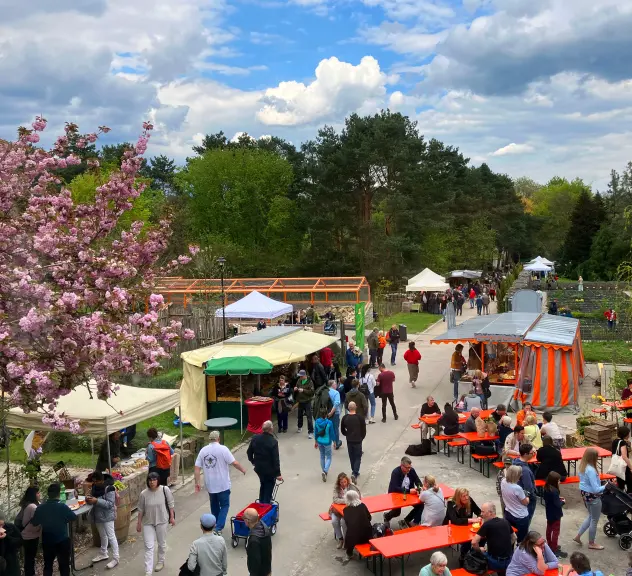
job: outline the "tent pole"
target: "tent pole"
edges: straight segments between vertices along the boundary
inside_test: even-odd
[[[94,456],[94,438],[95,437],[91,436],[91,466],[93,470],[95,469]]]
[[[181,407],[179,404],[178,408],[178,412],[180,437],[180,447],[181,451],[180,455],[182,478],[182,483],[184,486],[185,480],[184,462],[183,453],[184,449],[183,448],[183,429],[181,413]]]
[[[240,388],[240,432],[243,437],[243,403],[242,382],[242,378],[240,374],[239,378]]]
[[[9,429],[5,427],[6,432],[7,430],[6,439],[6,459],[7,481],[7,510],[10,514],[12,509],[10,500],[11,496],[10,483],[10,434]]]
[[[108,469],[111,475],[112,469],[112,463],[110,450],[109,435],[107,432],[107,426],[106,429],[106,441],[107,445],[108,465]]]

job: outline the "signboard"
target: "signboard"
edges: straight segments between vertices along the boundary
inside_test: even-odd
[[[356,346],[362,351],[364,350],[365,342],[365,303],[356,303],[355,306],[355,325],[356,337],[355,335]]]

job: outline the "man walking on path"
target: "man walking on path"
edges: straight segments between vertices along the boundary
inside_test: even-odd
[[[394,401],[393,384],[395,380],[395,374],[391,371],[386,369],[385,365],[381,364],[379,368],[380,373],[377,379],[377,382],[380,387],[382,400],[382,423],[386,422],[386,408],[387,400],[389,401],[393,412],[394,419],[398,420],[397,410]]]
[[[397,347],[400,341],[400,333],[396,325],[394,323],[388,333],[387,339],[390,344],[391,350],[391,366],[395,366],[396,362]]]
[[[227,550],[225,542],[223,538],[215,533],[216,518],[211,514],[206,513],[201,516],[200,521],[200,527],[202,531],[202,536],[193,542],[190,548],[187,564],[188,569],[193,574],[198,567],[200,576],[224,576],[228,574]]]
[[[314,385],[312,381],[307,375],[305,369],[298,372],[298,380],[294,389],[295,397],[298,404],[298,428],[296,432],[301,433],[303,424],[303,415],[307,415],[308,433],[308,438],[313,439],[313,433],[312,399],[314,395]]]
[[[407,363],[408,370],[409,374],[409,380],[411,387],[416,388],[416,382],[418,378],[419,374],[419,362],[421,359],[421,354],[416,348],[415,342],[411,341],[409,344],[409,348],[404,354],[404,359]]]
[[[196,493],[200,491],[200,474],[203,467],[205,486],[209,494],[211,512],[217,520],[216,532],[221,533],[225,525],[230,503],[231,482],[229,473],[229,469],[231,465],[245,475],[246,471],[234,457],[229,449],[219,443],[220,431],[212,431],[209,435],[210,443],[200,451],[196,459],[194,472]]]
[[[489,311],[490,297],[487,292],[484,292],[482,296],[482,300],[483,312],[485,315],[489,315]]]
[[[354,485],[360,474],[360,469],[362,454],[362,443],[366,435],[366,426],[365,419],[360,416],[356,413],[356,404],[352,401],[348,407],[350,412],[342,418],[341,425],[341,432],[347,439],[347,445],[352,473],[351,480]]]
[[[352,390],[346,394],[345,403],[348,412],[350,403],[355,403],[358,415],[365,419],[368,414],[368,409],[369,405],[366,397],[359,389],[360,380],[354,379],[352,385]]]
[[[332,422],[334,430],[334,447],[337,451],[342,446],[342,442],[340,440],[340,429],[341,407],[341,401],[340,394],[337,389],[339,384],[334,380],[329,380],[328,384],[329,386],[329,395],[333,407],[329,413],[329,417]]]
[[[277,480],[282,480],[280,465],[278,442],[273,433],[273,422],[267,421],[262,424],[262,433],[257,435],[252,438],[247,450],[247,456],[260,480],[260,484],[259,501],[264,504],[270,504],[275,484]]]
[[[376,327],[369,335],[367,339],[367,344],[369,352],[369,364],[370,368],[375,368],[377,365],[377,352],[379,347],[378,332],[380,331]]]
[[[272,543],[270,529],[262,523],[256,510],[252,508],[249,508],[244,511],[244,521],[250,531],[246,544],[248,574],[251,576],[270,576],[271,572],[272,556]]]

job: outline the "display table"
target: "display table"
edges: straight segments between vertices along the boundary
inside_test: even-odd
[[[264,400],[246,400],[245,404],[248,410],[248,420],[247,431],[248,431],[254,434],[258,434],[262,432],[262,426],[264,422],[271,419],[273,401],[271,398]]]

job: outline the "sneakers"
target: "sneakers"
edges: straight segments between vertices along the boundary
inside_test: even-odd
[[[410,384],[412,388],[416,388],[416,383],[413,381],[411,381]]]
[[[162,562],[158,562],[156,565],[154,570],[157,572],[158,572],[162,571],[164,567],[164,563]]]
[[[218,536],[222,536],[222,532],[221,530],[217,531],[219,530],[214,530],[213,533]]]
[[[563,559],[568,557],[568,553],[562,551],[561,547],[558,547],[558,548],[555,552],[556,557]]]
[[[308,434],[308,439],[313,439],[313,434],[311,433]]]
[[[357,480],[357,477],[356,476],[352,474],[351,478],[351,482],[352,484],[356,484]]]
[[[327,474],[326,472],[322,472],[322,481],[325,482],[327,481]]]
[[[394,416],[394,420],[398,420],[398,416],[396,413]]]
[[[302,433],[302,428],[298,428],[297,431],[297,433]]]
[[[344,539],[340,539],[338,542],[337,547],[337,549],[342,549],[344,545]]]
[[[369,424],[373,424],[377,422],[375,420],[372,416],[369,420]]]
[[[384,423],[386,422],[386,418],[382,418],[381,422]]]
[[[108,569],[112,569],[116,567],[117,566],[119,562],[117,559],[114,559],[106,565],[107,570]]]
[[[97,563],[102,561],[109,560],[109,556],[107,555],[103,555],[99,554],[94,558],[92,559],[92,563]]]

